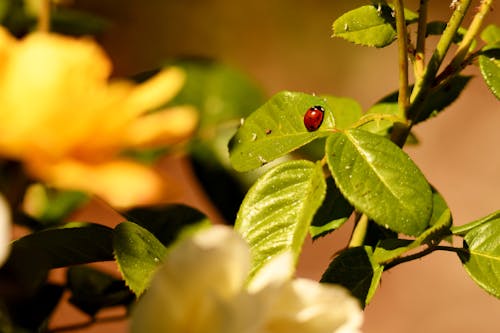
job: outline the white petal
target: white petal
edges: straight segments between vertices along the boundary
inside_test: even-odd
[[[307,333],[358,333],[362,323],[362,312],[357,300],[348,294],[346,290],[340,286],[321,284],[311,280],[303,279],[297,279],[284,286],[281,293],[275,303],[271,308],[266,326],[265,333],[292,333],[296,332]]]
[[[4,198],[0,195],[0,265],[2,265],[6,259],[8,255],[10,247],[11,235],[11,217],[10,213],[9,208]]]
[[[257,292],[265,287],[269,285],[276,285],[281,284],[288,280],[293,276],[294,270],[294,264],[293,257],[292,253],[288,251],[284,253],[277,256],[271,260],[262,268],[258,272],[255,276],[250,282],[248,288],[249,292],[253,293]]]
[[[228,313],[228,303],[241,292],[249,269],[249,252],[246,244],[230,227],[216,226],[198,233],[193,237],[183,241],[173,248],[154,277],[150,288],[139,302],[133,314],[132,323],[132,332],[141,333],[185,332],[196,333],[221,333],[225,317]]]

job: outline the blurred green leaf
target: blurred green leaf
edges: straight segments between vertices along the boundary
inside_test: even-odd
[[[492,45],[500,42],[500,27],[494,24],[490,24],[484,28],[480,35],[481,39],[488,44]]]
[[[186,82],[181,90],[169,104],[174,105],[180,105],[187,104],[195,106],[200,112],[199,136],[213,139],[213,129],[224,124],[232,123],[234,129],[239,124],[239,120],[257,108],[265,100],[261,88],[244,74],[230,67],[218,62],[207,59],[182,59],[167,63],[166,65],[180,66],[186,73]]]
[[[312,223],[310,227],[310,233],[313,239],[316,239],[325,235],[340,227],[342,225],[347,221],[353,212],[354,208],[349,203],[342,195],[330,176],[326,181],[327,186],[325,199],[324,199],[322,204],[319,208],[315,215]]]
[[[72,191],[66,191],[50,188],[42,184],[38,183],[30,186],[25,194],[24,205],[25,209],[30,216],[34,218],[45,227],[62,223],[66,218],[78,208],[88,201],[88,196],[82,192]]]
[[[379,285],[381,277],[383,271],[383,267],[377,264],[373,259],[372,247],[366,246],[364,247],[356,247],[343,250],[339,255],[335,257],[321,278],[321,282],[326,283],[338,284],[348,289],[361,303],[363,307],[369,303]]]
[[[167,252],[166,248],[151,232],[135,223],[129,222],[123,222],[118,225],[114,231],[113,243],[115,259],[126,283],[137,296],[141,295],[149,285],[151,278]]]
[[[466,251],[459,252],[459,256],[467,272],[479,286],[495,297],[500,298],[500,241],[500,219],[493,219],[476,227],[467,233],[464,238],[464,247]]]
[[[107,29],[110,25],[109,21],[92,13],[72,9],[58,6],[54,7],[51,14],[51,30],[68,35],[78,36],[89,35],[98,35]]]
[[[90,267],[82,266],[73,266],[68,269],[67,274],[67,283],[68,287],[71,292],[71,296],[69,302],[87,314],[92,317],[101,309],[120,305],[127,306],[136,298],[126,286],[123,280],[119,280],[105,273]]]
[[[318,138],[327,136],[335,126],[334,117],[327,103],[322,98],[302,93],[284,91],[275,95],[246,119],[229,143],[230,157],[233,167],[239,171],[247,171],[257,168]],[[322,125],[316,131],[308,132],[303,121],[304,115],[310,107],[319,105],[325,109]]]
[[[333,134],[327,139],[326,151],[328,164],[337,185],[342,193],[357,210],[368,215],[368,217],[380,225],[397,232],[415,236],[420,234],[427,228],[431,214],[432,204],[432,193],[429,185],[422,173],[409,157],[398,147],[388,139],[362,130],[353,129]]]
[[[110,25],[109,21],[92,13],[57,5],[53,5],[51,13],[51,30],[59,33],[76,36],[89,35],[96,35],[104,31]],[[0,23],[8,29],[15,35],[20,37],[32,31],[36,27],[38,14],[33,9],[26,5],[25,0],[0,0]]]
[[[254,276],[263,266],[273,258],[287,251],[291,251],[297,260],[308,232],[310,224],[316,211],[321,204],[325,195],[326,188],[321,165],[303,160],[282,163],[261,176],[248,192],[242,204],[236,220],[235,228],[251,246],[252,264],[250,276]]]

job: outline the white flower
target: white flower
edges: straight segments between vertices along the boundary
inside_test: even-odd
[[[250,265],[249,247],[231,227],[215,226],[183,241],[173,248],[153,278],[150,288],[138,303],[132,315],[131,332],[136,333],[332,333],[350,333],[359,332],[362,320],[362,313],[358,303],[347,291],[338,286],[323,284],[308,279],[292,279],[293,269],[292,255],[288,254],[280,256],[264,267],[250,283],[246,283]]]
[[[11,237],[10,228],[11,222],[11,218],[9,208],[4,198],[0,194],[0,266],[3,264],[7,257],[9,252]]]

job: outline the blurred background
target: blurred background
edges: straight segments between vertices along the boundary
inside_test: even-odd
[[[210,0],[146,0],[74,0],[75,7],[95,13],[109,21],[110,25],[98,38],[115,64],[114,75],[125,76],[155,68],[166,60],[182,56],[199,56],[213,58],[248,74],[269,97],[282,89],[355,98],[365,109],[397,87],[397,57],[395,45],[382,49],[359,47],[331,37],[331,23],[344,12],[367,3],[363,1],[294,0],[252,1]],[[500,105],[479,76],[478,68],[467,69],[468,74],[476,76],[456,103],[438,117],[420,125],[414,130],[421,144],[406,149],[430,181],[443,195],[452,211],[455,224],[463,224],[500,209]],[[499,331],[500,302],[475,285],[462,268],[457,256],[452,253],[434,253],[420,260],[399,266],[383,274],[381,287],[366,309],[364,333],[387,333],[406,332],[495,333]],[[308,242],[300,262],[298,275],[318,280],[334,253],[345,245],[352,225],[348,225],[337,232],[314,243]],[[166,168],[184,178],[189,187],[176,199],[199,208],[215,220],[219,217],[198,185],[193,180],[189,164],[176,160],[166,163]],[[430,1],[429,20],[447,20],[451,14],[450,1]],[[126,322],[100,324],[73,332],[126,332]],[[74,314],[71,309],[59,308],[56,314],[56,324],[74,323]],[[111,224],[118,222],[112,213],[99,206],[87,215],[88,219],[106,217]],[[500,24],[498,8],[490,13],[486,22]],[[404,1],[407,7],[416,11],[419,1]]]

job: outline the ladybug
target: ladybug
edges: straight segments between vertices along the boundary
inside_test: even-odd
[[[311,132],[311,131],[315,131],[319,128],[323,121],[325,109],[321,106],[313,106],[307,110],[304,116],[304,124],[307,130]]]

